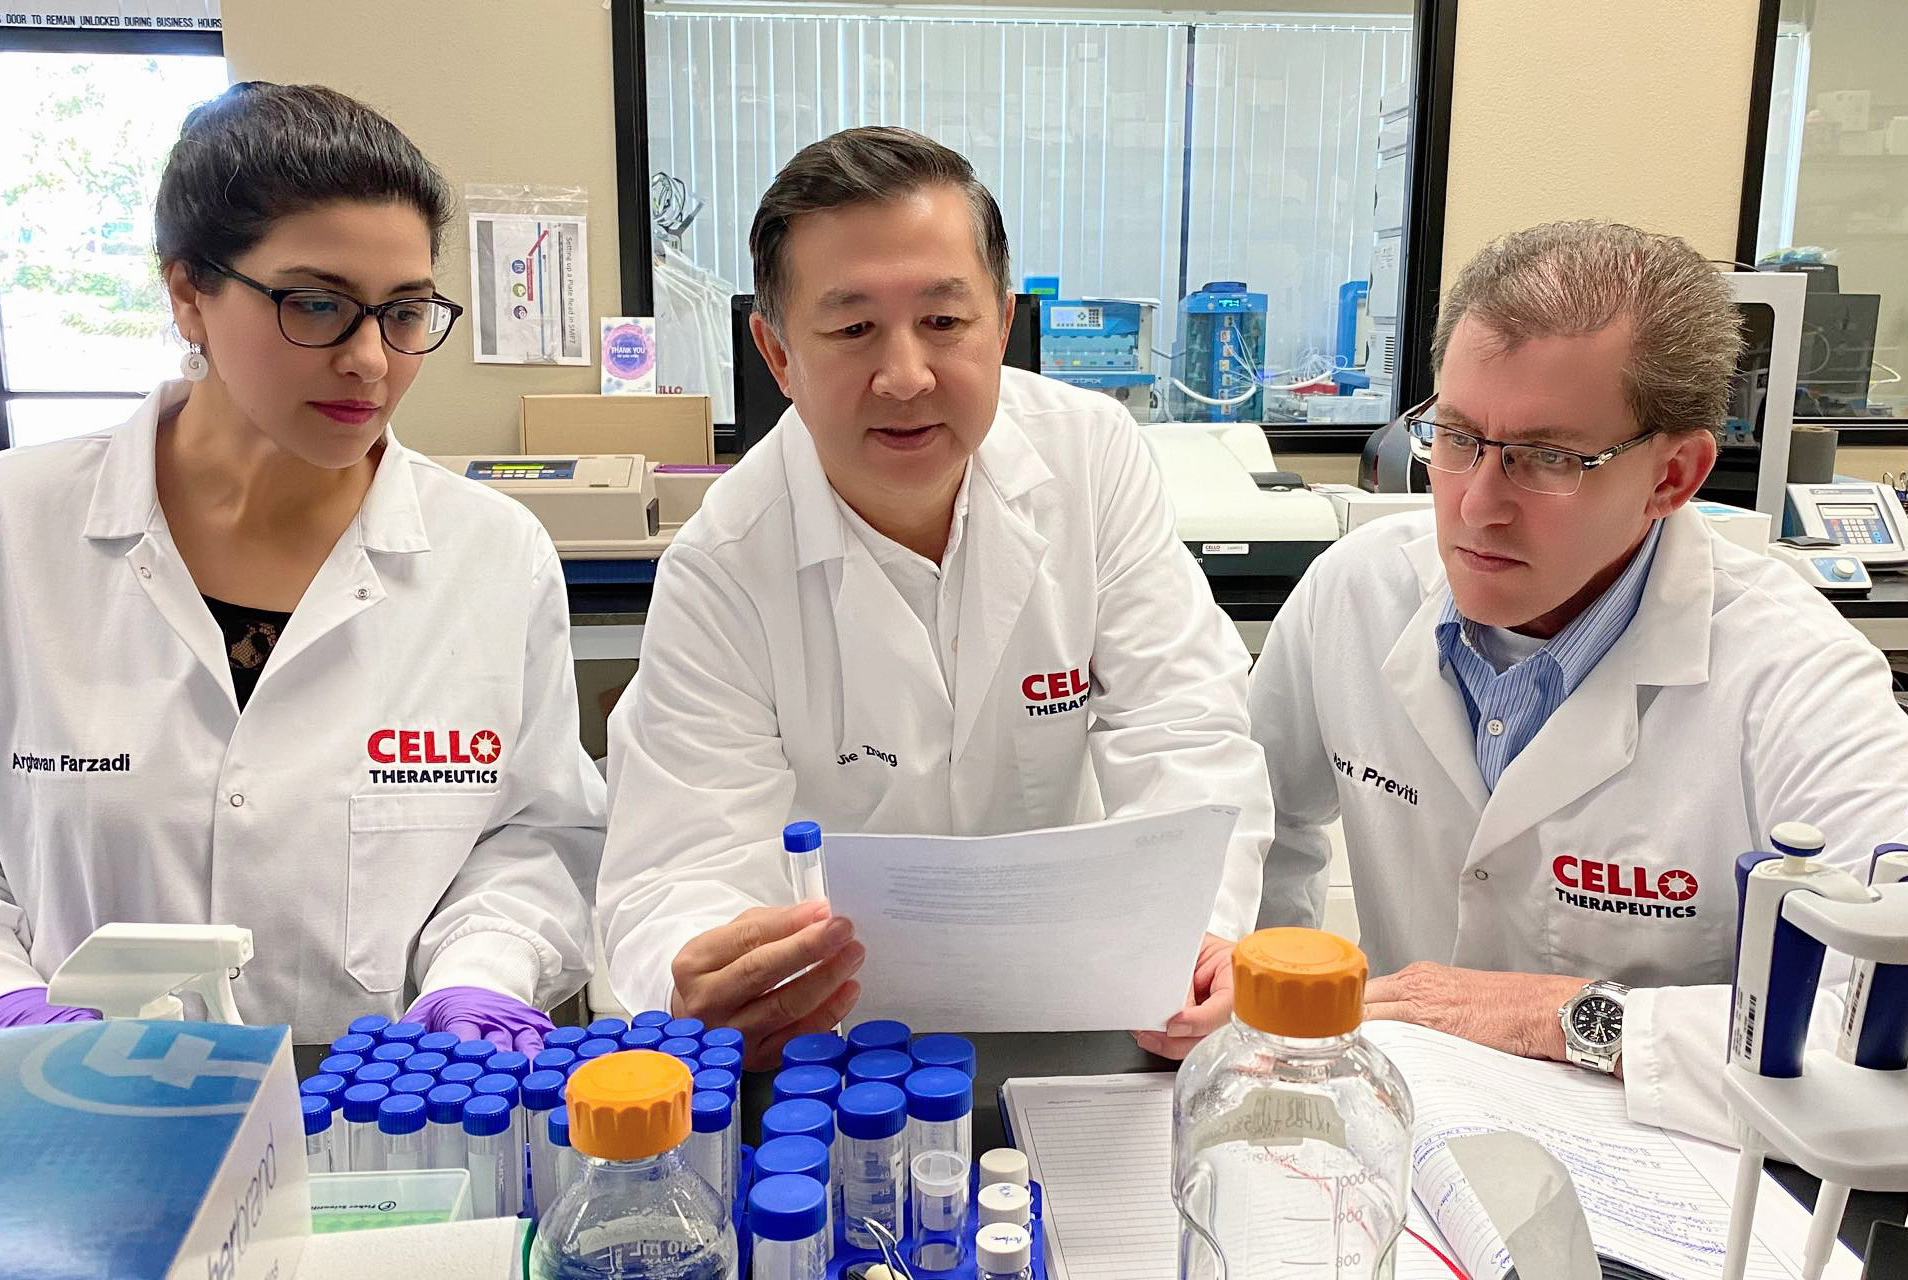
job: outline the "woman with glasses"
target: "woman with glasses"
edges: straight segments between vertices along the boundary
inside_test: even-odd
[[[158,256],[185,354],[181,379],[159,385],[123,426],[96,436],[0,455],[0,785],[0,1027],[92,1016],[47,1005],[45,981],[94,928],[109,921],[232,924],[252,930],[256,957],[233,984],[246,1022],[291,1024],[300,1042],[330,1041],[356,1016],[377,1012],[523,1049],[539,1045],[546,1009],[585,982],[589,963],[587,885],[601,851],[603,784],[579,745],[563,576],[549,538],[524,508],[405,449],[391,432],[394,410],[463,310],[438,292],[434,260],[453,206],[445,181],[396,127],[363,104],[321,87],[248,83],[191,112],[166,166],[154,214]]]

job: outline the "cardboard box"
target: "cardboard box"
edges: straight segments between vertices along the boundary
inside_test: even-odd
[[[288,1029],[168,1022],[110,1021],[0,1031],[0,1218],[0,1272],[49,1280],[107,1277],[123,1280],[292,1280],[312,1230],[305,1149]]]
[[[708,464],[713,461],[713,423],[710,397],[695,395],[631,394],[611,395],[523,395],[521,414],[522,449],[525,454],[639,454],[656,463]]]

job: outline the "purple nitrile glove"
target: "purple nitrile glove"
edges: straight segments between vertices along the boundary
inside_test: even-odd
[[[504,1052],[514,1050],[533,1057],[543,1049],[543,1036],[554,1028],[550,1019],[542,1012],[510,996],[480,987],[461,986],[440,989],[418,998],[404,1016],[405,1020],[422,1023],[431,1031],[448,1031],[463,1040],[485,1039]]]
[[[0,1028],[6,1028],[100,1020],[98,1012],[90,1009],[51,1005],[46,1001],[46,987],[29,987],[0,994]]]

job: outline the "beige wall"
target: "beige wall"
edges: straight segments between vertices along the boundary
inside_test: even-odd
[[[223,0],[224,46],[232,78],[323,83],[363,99],[390,116],[442,170],[460,196],[466,184],[502,182],[578,186],[588,189],[591,316],[620,313],[609,12],[599,0],[442,0],[332,0],[296,5],[280,0]],[[431,357],[398,414],[395,428],[406,443],[427,453],[514,452],[519,448],[518,397],[527,393],[596,391],[600,374],[592,367],[478,366],[472,362],[467,314],[450,341]],[[467,302],[470,289],[466,224],[459,215],[444,243],[438,278],[447,295]]]
[[[1503,232],[1561,217],[1608,217],[1687,237],[1709,257],[1734,258],[1757,12],[1755,0],[1602,0],[1564,4],[1554,0],[1462,0],[1458,20],[1443,270],[1446,282],[1480,246]]]

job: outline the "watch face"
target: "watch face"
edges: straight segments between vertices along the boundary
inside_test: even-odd
[[[1622,1032],[1623,1008],[1616,1000],[1602,994],[1592,994],[1581,999],[1571,1011],[1570,1020],[1572,1028],[1585,1043],[1595,1047],[1607,1047],[1620,1041]]]

